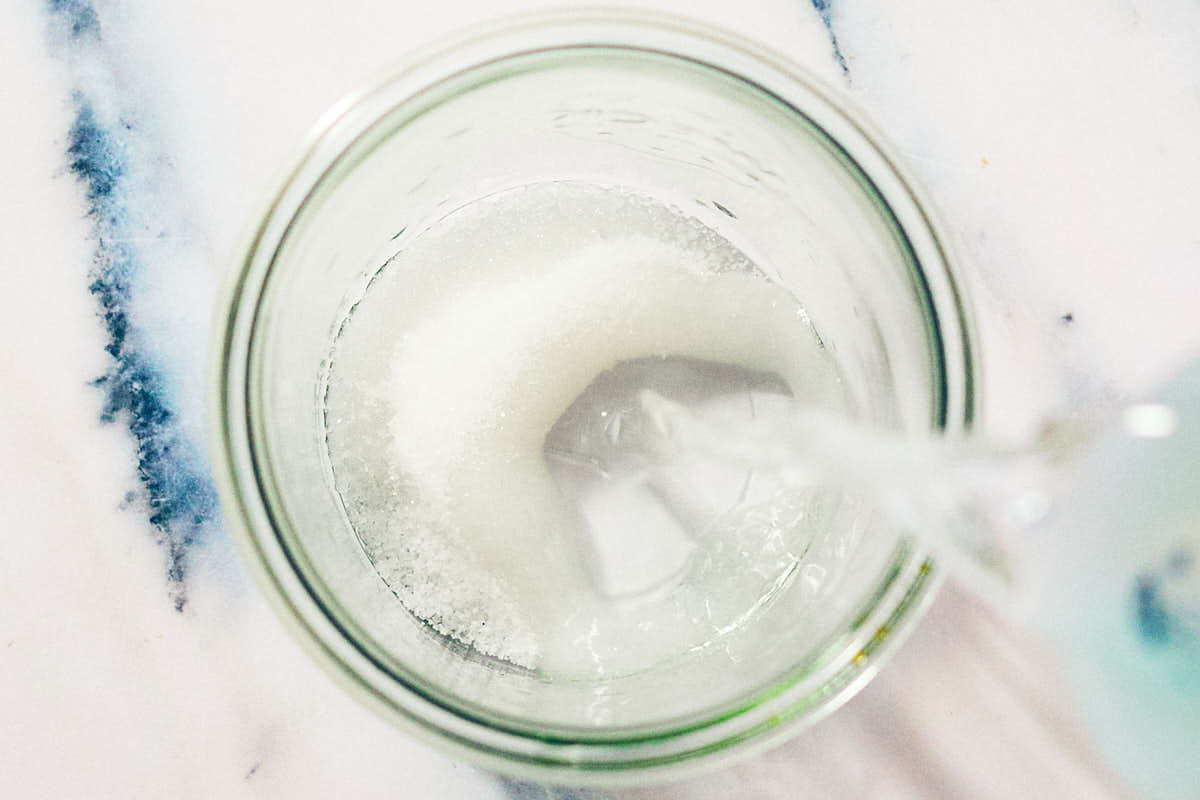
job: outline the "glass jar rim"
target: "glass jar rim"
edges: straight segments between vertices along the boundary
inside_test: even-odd
[[[495,723],[407,686],[372,658],[305,579],[276,523],[256,459],[250,399],[251,345],[264,286],[294,217],[351,144],[381,118],[439,80],[524,54],[584,47],[647,51],[712,67],[773,96],[821,130],[861,172],[905,236],[926,295],[928,320],[937,349],[939,406],[933,426],[953,435],[969,429],[976,413],[977,367],[969,305],[951,273],[951,262],[926,202],[860,115],[808,72],[759,44],[695,22],[656,13],[600,10],[522,15],[475,28],[408,57],[382,79],[336,104],[315,126],[297,160],[251,234],[218,311],[211,410],[217,487],[244,554],[280,615],[317,660],[359,696],[410,731],[485,766],[522,777],[610,785],[669,778],[768,746],[783,735],[828,714],[868,681],[928,603],[939,578],[928,553],[909,547],[837,650],[844,658],[817,670],[788,678],[749,697],[732,712],[668,730],[622,738],[551,735]]]

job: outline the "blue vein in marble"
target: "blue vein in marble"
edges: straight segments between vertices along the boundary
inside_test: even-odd
[[[98,35],[100,29],[99,18],[92,4],[86,0],[48,0],[48,8],[53,18],[66,27],[72,37],[77,38],[87,35]]]
[[[599,795],[591,791],[551,786],[523,781],[501,776],[497,776],[509,800],[599,800]]]
[[[70,97],[75,116],[68,136],[67,153],[70,171],[83,186],[95,245],[89,291],[97,298],[108,339],[105,349],[114,360],[107,372],[92,382],[106,393],[101,418],[106,423],[123,422],[135,442],[138,475],[148,507],[150,523],[164,552],[170,595],[176,609],[182,611],[186,603],[185,583],[189,553],[217,512],[216,495],[203,459],[183,432],[171,403],[168,376],[148,350],[139,345],[137,328],[129,316],[137,272],[146,268],[131,240],[141,231],[130,211],[131,190],[125,184],[129,170],[127,138],[134,126],[126,120],[110,126],[102,123],[85,91],[75,90]],[[53,22],[75,40],[99,40],[99,20],[91,4],[78,0],[48,0]]]
[[[844,75],[849,75],[848,63],[840,47],[832,22],[832,0],[811,0],[812,6],[818,13],[823,24],[829,35],[831,42],[835,59]]]

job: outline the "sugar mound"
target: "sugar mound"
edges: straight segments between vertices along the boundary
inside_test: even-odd
[[[548,431],[597,376],[633,359],[683,357],[777,374],[793,394],[828,403],[838,384],[796,298],[758,273],[740,252],[695,221],[629,194],[564,183],[513,191],[466,207],[393,258],[358,308],[337,344],[330,395],[329,445],[336,479],[359,537],[377,569],[406,607],[432,627],[490,656],[560,674],[593,674],[638,666],[702,644],[742,618],[795,560],[790,547],[713,539],[697,548],[708,562],[683,570],[677,589],[633,605],[606,602],[587,554],[598,549],[547,464],[543,451]],[[705,575],[744,570],[754,558],[744,589],[712,597],[696,582]]]

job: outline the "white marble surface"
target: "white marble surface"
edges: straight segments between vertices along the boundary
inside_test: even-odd
[[[203,458],[203,384],[213,291],[230,264],[235,238],[306,130],[325,107],[412,47],[464,23],[544,3],[441,0],[437,3],[95,0],[12,0],[0,6],[0,89],[6,123],[0,222],[2,364],[11,382],[0,403],[0,797],[273,797],[520,798],[605,796],[516,784],[449,760],[392,729],[335,687],[285,634],[242,569],[212,507]],[[938,205],[982,313],[988,423],[997,431],[1021,431],[1048,408],[1086,410],[1147,383],[1200,346],[1200,238],[1193,189],[1200,181],[1200,7],[1190,0],[1000,3],[989,0],[751,0],[741,4],[657,2],[762,39],[842,88],[883,129]],[[884,674],[834,716],[780,748],[741,766],[685,783],[619,796],[685,798],[1113,796],[1123,792],[1078,729],[1052,666],[1037,644],[950,588]],[[100,312],[106,295],[129,329],[117,352]],[[128,407],[101,422],[115,386]]]

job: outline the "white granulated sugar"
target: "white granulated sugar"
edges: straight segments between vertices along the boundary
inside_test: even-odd
[[[633,358],[674,357],[734,365],[776,375],[796,394],[831,403],[837,382],[800,306],[785,290],[765,280],[735,248],[698,222],[633,195],[576,184],[549,184],[512,191],[465,207],[416,239],[390,262],[347,324],[335,350],[329,398],[329,446],[336,480],[358,535],[379,572],[408,609],[436,629],[487,655],[557,674],[583,675],[633,669],[701,645],[743,620],[796,558],[773,528],[752,542],[741,523],[725,542],[699,536],[675,586],[631,605],[608,602],[598,590],[588,531],[549,469],[543,451],[548,431],[597,376]],[[678,559],[687,548],[658,548]]]

